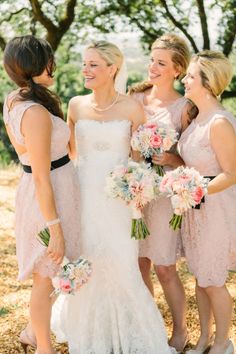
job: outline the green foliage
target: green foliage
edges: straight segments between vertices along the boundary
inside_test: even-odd
[[[85,89],[83,85],[83,78],[81,72],[81,55],[71,47],[69,43],[63,41],[56,54],[57,70],[55,76],[55,83],[54,87],[55,91],[59,96],[62,102],[63,112],[66,114],[68,102],[74,96],[88,93],[88,90]]]
[[[9,139],[7,136],[5,126],[2,118],[2,114],[3,104],[0,104],[1,109],[0,110],[0,163],[1,165],[5,165],[9,164],[12,160],[16,160],[17,158],[16,154],[13,148],[10,143]],[[7,76],[4,70],[2,65],[0,65],[0,102],[4,102],[5,97],[14,87],[14,86],[10,81]],[[2,58],[1,54],[0,57],[0,63],[2,59]]]
[[[139,73],[133,71],[129,73],[129,76],[127,82],[127,88],[131,86],[136,83],[143,81],[145,79],[143,75]]]
[[[228,110],[236,117],[236,102],[235,98],[228,98],[230,99],[226,99],[222,101],[223,106]]]
[[[5,307],[1,307],[0,310],[0,317],[5,317],[9,312],[9,310]]]
[[[23,0],[19,1],[11,0],[1,0],[0,5],[0,64],[2,60],[2,51],[7,41],[16,35],[23,35],[31,33],[40,37],[46,37],[56,51],[57,65],[58,69],[56,73],[54,89],[61,98],[64,113],[66,113],[67,105],[71,97],[89,92],[83,86],[83,79],[81,73],[81,65],[80,44],[86,42],[88,38],[96,38],[97,33],[104,33],[124,31],[139,31],[144,50],[149,50],[153,41],[164,32],[177,32],[187,39],[195,52],[205,47],[214,47],[212,38],[208,41],[209,32],[208,25],[215,16],[218,20],[215,33],[218,49],[222,50],[228,56],[235,47],[236,19],[236,0],[209,0],[204,2],[180,0],[102,0],[98,1],[88,0]],[[16,161],[16,155],[7,137],[1,114],[0,112],[0,164],[8,164],[12,159]],[[230,86],[223,96],[223,105],[236,114],[236,104],[235,100],[236,94],[236,76],[234,76]],[[3,101],[7,93],[12,90],[13,86],[4,72],[2,65],[0,67],[0,111],[2,111]],[[133,66],[129,76],[128,86],[143,79],[144,70],[137,66],[137,61],[133,60]],[[201,42],[195,40],[196,31],[203,36]],[[70,23],[69,17],[72,13],[75,14]],[[69,11],[67,7],[68,3],[73,4]],[[181,85],[176,88],[183,93]],[[235,54],[232,58],[232,62],[235,63]],[[204,8],[199,7],[200,2]],[[236,75],[236,68],[233,74]]]

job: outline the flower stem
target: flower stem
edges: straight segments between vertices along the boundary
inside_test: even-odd
[[[158,175],[162,177],[163,177],[165,173],[163,167],[164,166],[156,165],[155,164],[155,169]]]
[[[147,227],[147,226],[142,218],[138,219],[132,219],[131,237],[131,238],[135,238],[137,240],[142,240],[146,238],[150,233]]]
[[[178,215],[174,214],[173,215],[170,221],[169,222],[170,228],[171,226],[174,230],[178,229],[181,229],[182,219],[182,215]]]

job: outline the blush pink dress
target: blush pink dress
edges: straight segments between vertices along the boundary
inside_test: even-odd
[[[182,234],[184,248],[188,266],[197,279],[199,286],[203,287],[216,286],[222,286],[225,282],[227,276],[228,270],[236,270],[236,185],[219,192],[205,197],[205,203],[202,203],[200,209],[192,209],[186,213],[183,219]],[[223,171],[212,148],[209,136],[211,125],[215,120],[223,117],[231,123],[236,131],[236,119],[227,110],[221,110],[214,113],[207,119],[202,122],[193,121],[180,137],[179,146],[180,153],[187,166],[192,167],[199,171],[202,176],[215,176]]]
[[[167,266],[175,264],[178,258],[180,258],[182,253],[182,245],[180,231],[173,231],[169,226],[169,221],[173,213],[173,211],[170,200],[167,198],[161,197],[155,201],[150,203],[145,210],[145,218],[150,234],[144,241],[140,241],[139,257],[145,257],[151,260],[156,265],[162,265]],[[182,130],[181,118],[183,109],[188,101],[182,96],[167,107],[159,108],[155,111],[151,110],[148,106],[144,104],[144,93],[137,93],[132,96],[142,103],[147,118],[149,122],[163,123],[176,130],[180,135]],[[166,166],[164,170],[170,170],[170,166]]]
[[[35,186],[32,174],[23,172],[17,189],[15,207],[15,224],[16,248],[19,270],[18,280],[24,280],[30,277],[32,273],[38,273],[44,277],[54,277],[59,267],[46,254],[46,247],[41,244],[37,239],[37,235],[46,225],[37,200],[35,190]],[[65,254],[70,259],[76,259],[79,255],[79,208],[78,181],[75,169],[71,161],[65,165],[52,171],[50,175],[53,188],[57,212],[60,219],[65,239],[66,250]],[[62,157],[68,153],[67,148],[70,135],[70,130],[66,123],[61,119],[51,114],[52,125],[51,148],[51,161],[56,160]],[[37,103],[30,101],[23,102],[16,105],[9,111],[6,103],[7,98],[4,105],[3,118],[5,123],[9,128],[17,143],[21,145],[25,144],[23,136],[21,132],[21,122],[26,110]],[[29,155],[25,153],[19,157],[21,164],[30,165]]]

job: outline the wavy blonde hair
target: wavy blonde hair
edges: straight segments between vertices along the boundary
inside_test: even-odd
[[[175,34],[171,33],[167,33],[156,39],[152,45],[151,50],[160,49],[165,49],[171,51],[171,58],[175,68],[181,73],[177,77],[180,79],[185,75],[190,59],[190,54],[188,46],[185,40],[179,36]],[[130,94],[141,92],[143,92],[147,89],[152,87],[153,85],[148,82],[149,81],[145,81],[132,86],[128,89]]]
[[[205,50],[198,53],[192,57],[191,62],[197,63],[199,67],[199,71],[201,78],[203,86],[211,92],[213,96],[218,97],[222,94],[225,89],[229,84],[232,78],[233,71],[232,66],[228,58],[220,51]]]
[[[93,42],[86,47],[86,49],[95,49],[99,54],[106,62],[109,65],[115,64],[117,67],[117,71],[114,77],[115,78],[119,71],[122,65],[123,61],[123,55],[119,48],[114,44],[110,42],[102,40],[98,41]]]

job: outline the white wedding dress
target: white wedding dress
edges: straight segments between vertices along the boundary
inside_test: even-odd
[[[52,328],[57,337],[58,341],[68,341],[70,354],[170,354],[164,323],[155,303],[143,281],[138,266],[138,242],[130,237],[131,215],[128,206],[122,201],[109,198],[105,192],[106,177],[115,165],[127,162],[130,150],[130,138],[131,126],[128,120],[117,120],[106,122],[100,122],[93,120],[80,120],[76,125],[76,136],[78,151],[78,173],[80,189],[81,227],[80,231],[82,255],[92,261],[93,269],[89,282],[82,287],[76,295],[60,296],[54,306],[52,320]]]

